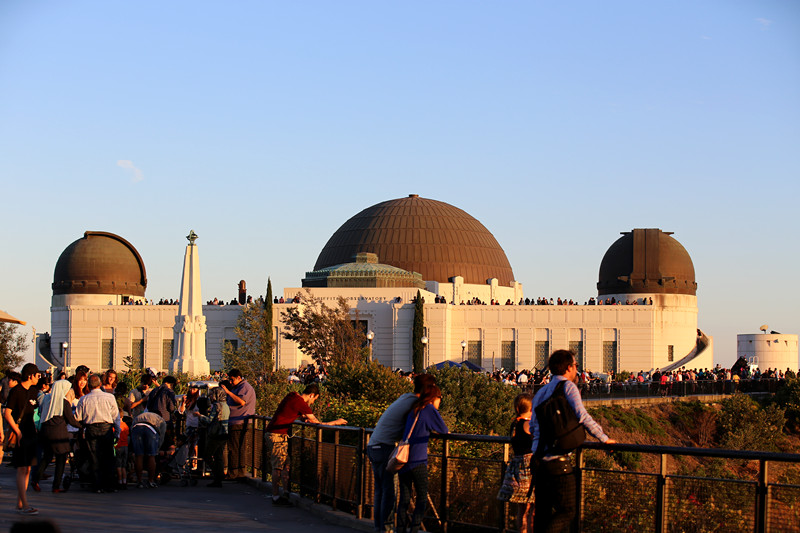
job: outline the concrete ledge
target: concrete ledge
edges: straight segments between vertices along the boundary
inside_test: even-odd
[[[610,406],[638,406],[664,404],[678,402],[698,401],[704,403],[717,403],[721,401],[732,397],[732,394],[710,394],[708,395],[670,396],[662,397],[643,397],[621,398],[597,399],[584,399],[583,402],[587,407]]]
[[[353,515],[340,511],[333,510],[330,506],[316,503],[295,493],[291,493],[289,497],[292,502],[298,509],[302,509],[310,512],[331,524],[371,533],[374,531],[372,520],[363,519],[359,520]],[[247,481],[249,485],[254,487],[263,492],[270,494],[272,493],[272,483],[261,481],[260,479],[250,477]]]

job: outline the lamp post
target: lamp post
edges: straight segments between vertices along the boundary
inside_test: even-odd
[[[420,340],[420,341],[423,345],[425,362],[425,368],[427,369],[429,365],[428,348],[428,338],[427,336],[423,336]]]
[[[462,353],[462,364],[465,360],[465,351],[467,346],[467,342],[464,340],[461,341]]]
[[[62,352],[61,354],[62,362],[65,366],[66,364],[66,360],[67,352],[69,345],[67,342],[62,342],[61,344]]]
[[[366,337],[368,341],[369,345],[369,356],[371,362],[373,359],[373,347],[372,345],[375,334],[371,329],[367,334]]]

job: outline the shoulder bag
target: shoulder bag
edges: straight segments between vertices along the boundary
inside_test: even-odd
[[[410,450],[410,445],[409,441],[419,417],[419,411],[406,438],[399,442],[391,454],[386,467],[387,472],[395,473],[402,469],[408,462]]]

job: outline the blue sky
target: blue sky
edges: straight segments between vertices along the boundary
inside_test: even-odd
[[[252,294],[262,294],[269,275],[277,291],[298,285],[331,234],[349,217],[369,205],[413,193],[454,204],[480,220],[498,238],[527,294],[586,300],[594,294],[601,257],[621,231],[650,226],[673,232],[693,258],[699,286],[700,327],[715,338],[716,361],[729,365],[734,359],[736,334],[757,332],[762,323],[784,333],[800,333],[797,200],[800,192],[800,3],[783,1],[569,2],[115,2],[6,0],[0,4],[0,172],[3,213],[0,307],[42,331],[49,330],[50,285],[56,260],[63,249],[87,230],[114,231],[134,243],[146,262],[150,298],[177,297],[186,233],[193,228],[199,235],[204,297],[234,298],[238,280],[245,279]]]

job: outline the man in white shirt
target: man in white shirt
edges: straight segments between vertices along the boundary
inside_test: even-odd
[[[114,477],[115,468],[114,445],[114,436],[120,434],[120,416],[116,401],[112,394],[104,392],[101,388],[102,384],[99,375],[92,375],[89,379],[88,384],[90,392],[80,398],[77,404],[75,416],[84,425],[91,470],[94,476],[93,485],[93,490],[98,493],[107,492],[117,492]]]

